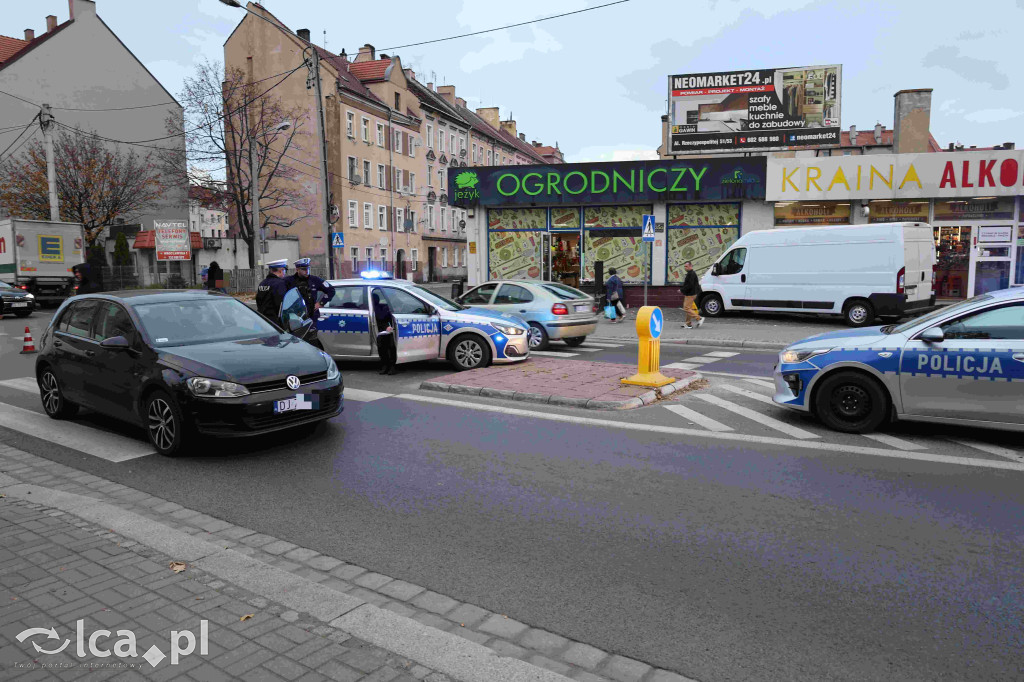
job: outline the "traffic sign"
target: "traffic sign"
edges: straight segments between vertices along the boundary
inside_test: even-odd
[[[332,247],[336,248],[340,248],[344,247],[344,234],[341,232],[332,233]]]
[[[644,306],[638,310],[635,324],[638,337],[638,364],[637,373],[627,378],[621,379],[621,383],[628,385],[636,385],[657,388],[671,383],[675,380],[660,373],[660,338],[662,334],[664,323],[663,313],[658,306]]]
[[[661,310],[659,307],[655,307],[650,317],[649,321],[650,339],[659,339],[661,335],[663,326],[663,315]]]
[[[642,242],[655,242],[655,216],[651,214],[643,214],[643,223]]]

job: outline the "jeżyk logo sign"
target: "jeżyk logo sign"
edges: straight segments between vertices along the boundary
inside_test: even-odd
[[[479,199],[480,194],[477,188],[480,181],[478,175],[475,171],[461,171],[454,178],[455,191],[453,193],[453,203],[458,202],[472,203]]]

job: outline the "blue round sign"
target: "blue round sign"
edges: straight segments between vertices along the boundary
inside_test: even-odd
[[[650,317],[649,326],[650,334],[652,339],[658,339],[662,333],[663,325],[663,315],[661,309],[657,307],[655,307]]]

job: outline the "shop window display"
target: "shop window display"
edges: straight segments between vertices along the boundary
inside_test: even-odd
[[[650,245],[642,242],[642,215],[653,213],[653,205],[636,205],[586,207],[583,212],[584,222],[584,281],[593,281],[595,277],[594,263],[604,261],[604,273],[614,267],[625,284],[642,284],[645,280],[645,259],[648,264],[651,252]]]
[[[544,235],[547,228],[547,209],[497,209],[488,211],[488,279],[538,280],[542,278],[542,266]]]
[[[670,205],[668,209],[667,253],[667,283],[681,283],[685,277],[684,263],[690,260],[695,271],[701,276],[739,237],[740,211],[739,204],[729,203],[713,204],[690,204]]]

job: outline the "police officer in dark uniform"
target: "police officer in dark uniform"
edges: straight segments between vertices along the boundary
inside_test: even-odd
[[[306,257],[293,262],[296,269],[295,274],[286,278],[285,282],[292,288],[298,288],[306,304],[308,314],[313,324],[306,336],[305,340],[321,350],[325,350],[317,336],[320,304],[316,302],[321,291],[325,295],[324,302],[329,301],[334,295],[335,291],[332,286],[320,278],[309,274],[310,258]]]
[[[269,262],[267,266],[269,271],[268,276],[257,286],[256,302],[258,312],[276,323],[281,325],[280,314],[281,306],[286,292],[291,288],[285,278],[288,265],[287,258]]]

